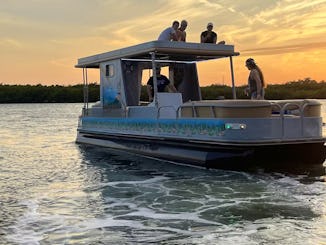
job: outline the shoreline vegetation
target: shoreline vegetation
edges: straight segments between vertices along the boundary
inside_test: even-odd
[[[65,86],[57,85],[53,85],[49,86],[40,84],[36,85],[8,85],[0,83],[0,103],[78,103],[83,102],[84,98],[83,92],[85,87],[81,84]],[[326,99],[326,81],[322,81],[318,82],[309,78],[301,80],[287,82],[283,84],[269,84],[265,89],[265,99],[273,100],[292,99]],[[232,99],[232,90],[231,86],[214,84],[207,86],[201,87],[202,97],[205,100],[223,98],[228,99]],[[89,102],[95,102],[99,100],[100,91],[98,83],[90,83],[88,87],[88,94]],[[237,99],[249,99],[244,93],[245,85],[236,87]],[[147,101],[148,99],[146,91],[146,86],[142,86],[141,91],[141,101]]]

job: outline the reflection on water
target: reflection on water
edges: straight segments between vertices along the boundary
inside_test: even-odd
[[[38,104],[36,105],[3,105],[0,109],[2,115],[9,115],[0,121],[1,142],[0,155],[0,244],[175,244],[322,244],[326,242],[326,186],[324,182],[310,180],[304,175],[259,172],[239,172],[197,169],[110,151],[104,148],[79,146],[74,143],[76,132],[77,120],[81,105],[75,104]]]

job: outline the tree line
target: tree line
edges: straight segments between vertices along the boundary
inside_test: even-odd
[[[65,103],[84,102],[84,87],[82,84],[69,86],[54,85],[48,86],[39,84],[37,85],[6,85],[0,84],[0,103]],[[89,101],[99,101],[99,85],[95,83],[91,83],[88,87],[88,95]]]
[[[326,82],[322,81],[318,82],[309,78],[306,78],[301,80],[291,81],[281,84],[272,84],[268,85],[265,89],[265,99],[272,100],[295,99],[326,99]],[[212,86],[202,87],[201,90],[203,99],[215,99],[219,96],[223,96],[227,99],[232,99],[232,88],[228,86],[223,85],[210,85]],[[236,95],[238,99],[248,99],[248,96],[245,96],[244,89],[248,86],[244,85],[242,86],[236,87]]]
[[[0,84],[0,103],[76,103],[84,101],[84,88],[83,84],[66,86],[56,85],[47,86],[39,84],[37,85],[10,85]],[[265,99],[275,100],[288,99],[326,99],[326,82],[322,81],[318,82],[309,78],[302,79],[304,80],[291,81],[281,84],[270,84],[265,89]],[[225,85],[219,85],[215,84],[213,85],[201,87],[202,99],[216,99],[223,97],[226,99],[232,99],[232,87]],[[100,89],[99,85],[95,83],[91,83],[88,87],[88,98],[89,102],[94,102],[99,100],[100,94]],[[246,85],[236,87],[236,94],[238,99],[248,99],[244,92]],[[141,101],[148,101],[146,86],[142,86],[141,91]]]

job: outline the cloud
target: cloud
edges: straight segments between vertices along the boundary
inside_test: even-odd
[[[23,47],[22,43],[17,40],[9,38],[2,38],[4,39],[0,39],[0,47],[7,48],[21,48]]]
[[[295,1],[268,1],[270,5],[262,6],[254,11],[244,9],[240,10],[240,16],[231,21],[231,25],[225,25],[220,29],[220,33],[227,42],[236,44],[238,48],[245,50],[252,50],[257,47],[283,47],[285,43],[287,46],[292,45],[303,44],[301,48],[295,48],[301,50],[307,43],[326,42],[326,24],[325,20],[326,2],[319,0],[314,0],[310,1],[304,0],[299,3]],[[239,8],[240,4],[235,7]],[[307,47],[310,48],[308,44]]]
[[[307,43],[290,45],[280,46],[266,47],[251,49],[243,50],[242,49],[241,54],[246,56],[261,55],[272,55],[288,53],[302,52],[318,50],[322,50],[326,48],[326,42],[318,42],[316,43]]]

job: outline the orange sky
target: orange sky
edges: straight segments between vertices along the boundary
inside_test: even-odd
[[[0,15],[0,84],[54,84],[65,85],[82,83],[82,71],[73,67],[79,58],[157,39],[160,32],[170,25],[172,21],[186,19],[188,23],[187,34],[187,42],[198,42],[201,31],[205,30],[207,22],[213,22],[219,40],[224,40],[229,44],[235,45],[235,50],[240,52],[240,56],[234,58],[235,84],[246,84],[248,72],[243,63],[249,57],[253,57],[264,72],[265,80],[271,84],[301,79],[309,77],[318,81],[326,80],[326,0],[320,0],[232,0],[151,0],[120,0],[24,0],[1,0]],[[205,63],[200,63],[199,71],[201,86],[214,83],[231,85],[228,60]],[[88,81],[98,81],[98,76],[90,72]]]

